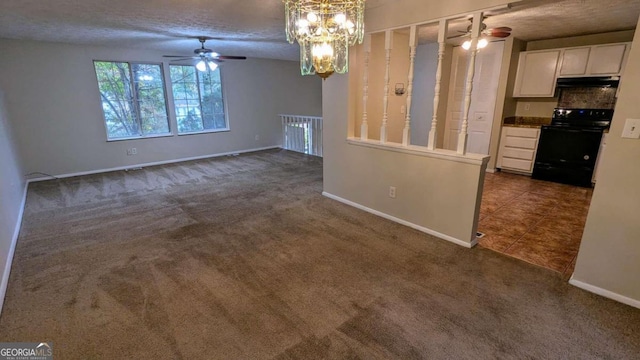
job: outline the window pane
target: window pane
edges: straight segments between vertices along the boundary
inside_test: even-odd
[[[168,117],[166,107],[164,81],[160,65],[146,64],[130,64],[126,62],[109,62],[95,61],[94,63],[100,92],[108,139],[126,138],[169,133]]]
[[[136,91],[143,135],[148,135],[165,134],[169,133],[169,128],[167,112],[164,91],[164,84],[160,65],[146,64],[133,64],[132,69],[134,80],[134,87]]]
[[[219,69],[213,72],[210,71],[204,72],[197,71],[194,66],[179,66],[171,65],[170,70],[176,116],[178,124],[178,133],[184,133],[223,129],[227,129],[226,118],[224,112],[224,107]]]
[[[203,125],[205,129],[210,130],[226,129],[227,127],[224,106],[220,73],[219,67],[216,71],[199,72],[200,78],[201,98],[203,117]]]
[[[139,136],[140,132],[136,115],[135,114],[134,99],[131,86],[129,64],[122,62],[99,62],[94,62],[102,104],[107,132],[108,139]]]

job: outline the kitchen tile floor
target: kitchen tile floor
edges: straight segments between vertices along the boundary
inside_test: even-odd
[[[479,240],[480,246],[553,270],[568,278],[572,274],[586,219],[593,189],[531,179],[530,177],[501,172],[486,174],[478,230],[486,235]]]

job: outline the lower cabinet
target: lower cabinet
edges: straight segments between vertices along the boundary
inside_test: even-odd
[[[528,128],[510,127],[504,126],[502,130],[501,138],[497,161],[497,168],[508,171],[527,174],[531,174],[533,170],[533,166],[539,139],[540,129],[534,128]]]

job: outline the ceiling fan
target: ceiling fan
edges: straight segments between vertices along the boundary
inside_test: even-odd
[[[194,50],[195,56],[171,55],[164,55],[165,58],[172,58],[172,61],[199,60],[196,64],[196,68],[200,71],[207,71],[207,67],[213,72],[218,66],[218,64],[224,62],[224,60],[245,60],[246,56],[233,56],[221,55],[210,49],[205,48],[205,42],[213,38],[209,37],[201,36],[197,38],[201,44],[201,47]]]
[[[483,21],[480,26],[481,36],[478,43],[478,48],[482,48],[487,46],[488,41],[485,37],[500,38],[505,38],[510,36],[512,29],[509,27],[505,27],[487,28],[487,26]],[[472,23],[467,27],[466,31],[457,31],[461,33],[461,34],[448,37],[448,39],[452,39],[464,37],[471,37],[473,22],[472,24],[473,19],[471,18],[468,20]],[[462,47],[467,51],[472,43],[468,40],[463,43]],[[483,20],[487,18],[484,16]]]

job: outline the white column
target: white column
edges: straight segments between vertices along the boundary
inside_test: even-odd
[[[385,74],[384,96],[383,99],[383,116],[381,129],[380,134],[380,143],[387,143],[387,132],[388,110],[389,85],[390,79],[390,70],[391,52],[393,44],[393,33],[390,29],[385,32],[386,69]]]
[[[443,62],[446,46],[446,36],[448,25],[448,20],[442,19],[439,24],[438,42],[439,46],[438,55],[438,59],[436,75],[435,91],[433,105],[433,113],[427,148],[433,151],[437,146],[437,132],[438,120],[437,116],[438,112],[441,89],[442,72]]]
[[[465,92],[465,99],[463,111],[463,116],[461,128],[458,139],[457,148],[457,154],[466,154],[466,148],[468,137],[468,120],[471,103],[471,98],[473,85],[473,81],[475,73],[475,67],[477,51],[477,45],[480,32],[480,26],[482,22],[482,13],[475,13],[473,19],[471,39],[470,56],[467,74]]]
[[[410,143],[410,133],[411,113],[412,97],[414,74],[414,66],[416,54],[417,40],[417,28],[414,24],[410,29],[409,43],[410,51],[410,60],[408,77],[407,96],[405,114],[406,112],[405,121],[405,125],[403,131],[403,138],[402,142],[403,146],[408,146]]]
[[[368,116],[367,112],[368,94],[369,65],[369,62],[371,50],[371,36],[366,34],[364,41],[364,76],[363,81],[364,85],[363,92],[363,111],[361,127],[361,140],[368,140]]]

